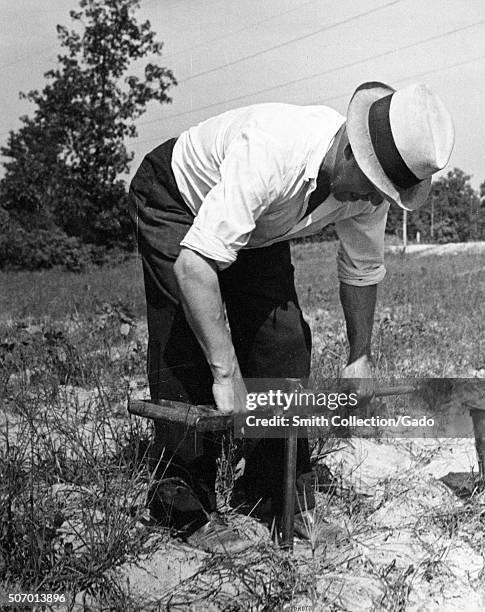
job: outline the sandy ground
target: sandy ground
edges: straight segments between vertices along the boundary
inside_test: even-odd
[[[476,242],[438,244],[410,244],[405,248],[405,253],[411,255],[415,255],[419,257],[442,255],[455,255],[463,253],[480,253],[485,252],[485,241],[478,241]],[[404,248],[400,245],[386,245],[386,252],[395,253],[402,253]]]
[[[294,554],[289,556],[274,545],[266,527],[254,519],[234,512],[227,514],[227,522],[246,534],[248,549],[237,553],[212,552],[167,536],[163,530],[153,532],[153,545],[145,553],[108,572],[142,610],[165,609],[211,612],[229,610],[347,611],[396,610],[403,612],[453,611],[480,612],[485,609],[485,584],[483,579],[485,530],[485,494],[473,489],[471,474],[478,470],[473,438],[382,439],[352,438],[338,442],[320,462],[332,475],[332,483],[316,490],[315,536],[321,526],[336,528],[339,537],[311,542],[296,539]],[[50,494],[60,501],[65,520],[58,530],[56,545],[82,551],[83,515],[79,513],[79,501],[97,493],[68,483],[54,486]],[[76,402],[78,412],[83,418],[83,436],[88,435],[87,421],[95,392],[66,387],[66,400]],[[78,595],[75,610],[98,609],[95,602],[84,593]],[[121,412],[110,426],[126,427],[126,418]],[[107,519],[98,511],[95,519],[101,528]],[[109,445],[109,436],[105,434],[100,437]],[[462,490],[465,483],[470,484],[468,492]]]
[[[485,589],[482,577],[484,564],[482,515],[485,511],[485,496],[476,494],[471,501],[461,498],[441,480],[450,472],[467,473],[478,470],[473,439],[401,440],[380,441],[356,438],[343,442],[324,461],[338,484],[338,493],[317,492],[316,522],[328,521],[341,529],[342,537],[338,542],[323,542],[314,547],[308,541],[296,540],[292,562],[297,576],[295,592],[281,610],[347,611],[394,610],[423,612],[433,610],[478,612],[485,609]],[[172,601],[187,610],[226,610],[230,601],[239,610],[258,610],[258,595],[274,587],[279,565],[284,563],[280,552],[256,529],[254,543],[243,556],[212,554],[176,541],[166,543],[151,556],[119,568],[119,575],[131,594],[143,601]],[[196,600],[207,593],[203,606]],[[219,585],[212,592],[209,585]]]

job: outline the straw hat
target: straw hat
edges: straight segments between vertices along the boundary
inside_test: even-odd
[[[349,104],[347,115],[347,132],[350,144],[359,167],[386,199],[407,210],[415,210],[425,203],[431,185],[431,176],[446,166],[454,145],[454,130],[451,116],[438,96],[422,83],[409,85],[397,91],[384,83],[376,82],[365,82],[356,89]]]

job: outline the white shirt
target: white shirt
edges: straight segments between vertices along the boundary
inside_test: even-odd
[[[172,167],[180,193],[195,217],[194,223],[180,244],[216,261],[220,270],[235,262],[239,249],[268,246],[277,242],[315,233],[334,222],[340,241],[337,262],[339,280],[352,285],[368,285],[380,282],[385,275],[384,258],[384,234],[389,204],[384,203],[376,207],[368,202],[339,202],[331,195],[309,215],[303,218],[310,195],[315,188],[319,168],[345,118],[332,109],[322,106],[298,106],[269,102],[232,110],[205,121],[181,134],[173,148]]]

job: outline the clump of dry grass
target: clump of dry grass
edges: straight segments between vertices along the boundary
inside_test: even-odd
[[[98,428],[96,435],[86,437],[77,420],[66,416],[54,405],[41,405],[39,401],[28,414],[24,412],[12,419],[13,426],[5,426],[0,454],[1,508],[0,556],[4,560],[1,575],[3,585],[17,583],[22,585],[22,590],[60,591],[74,593],[95,588],[101,595],[111,592],[115,585],[104,575],[108,569],[141,550],[147,534],[142,522],[145,515],[146,474],[139,442],[144,434],[132,426],[114,429]],[[134,442],[138,447],[140,463],[129,465],[121,449]]]
[[[108,577],[107,570],[142,550],[149,533],[143,523],[146,512],[146,493],[150,477],[145,460],[148,432],[137,423],[126,419],[126,400],[130,392],[130,379],[143,373],[144,357],[140,342],[135,336],[135,322],[119,304],[103,304],[93,313],[72,316],[61,322],[53,322],[48,318],[3,323],[0,356],[2,367],[0,398],[3,409],[0,430],[0,583],[3,587],[21,585],[21,591],[94,592],[108,600],[121,597],[116,583]],[[117,360],[111,358],[115,346],[126,348]]]

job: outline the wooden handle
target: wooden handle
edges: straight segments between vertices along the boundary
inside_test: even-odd
[[[381,397],[398,395],[411,394],[417,392],[417,387],[410,385],[399,385],[397,386],[386,386],[376,389],[375,396],[377,397]]]
[[[194,427],[199,431],[214,431],[225,430],[232,426],[233,415],[229,414],[224,414],[218,411],[211,405],[193,405],[181,402],[168,400],[159,400],[155,403],[147,401],[134,400],[129,403],[128,409],[130,413],[139,416],[169,423],[181,423],[190,427]]]
[[[182,402],[162,399],[155,402],[136,400],[130,401],[128,410],[131,414],[160,421],[186,424],[189,427],[194,427],[201,431],[215,431],[229,429],[233,424],[233,414],[224,414],[215,409],[214,405],[193,405]],[[381,387],[376,390],[375,397],[381,397],[414,393],[416,388],[409,385],[401,385],[399,386]],[[312,390],[303,389],[302,393],[311,393]]]

